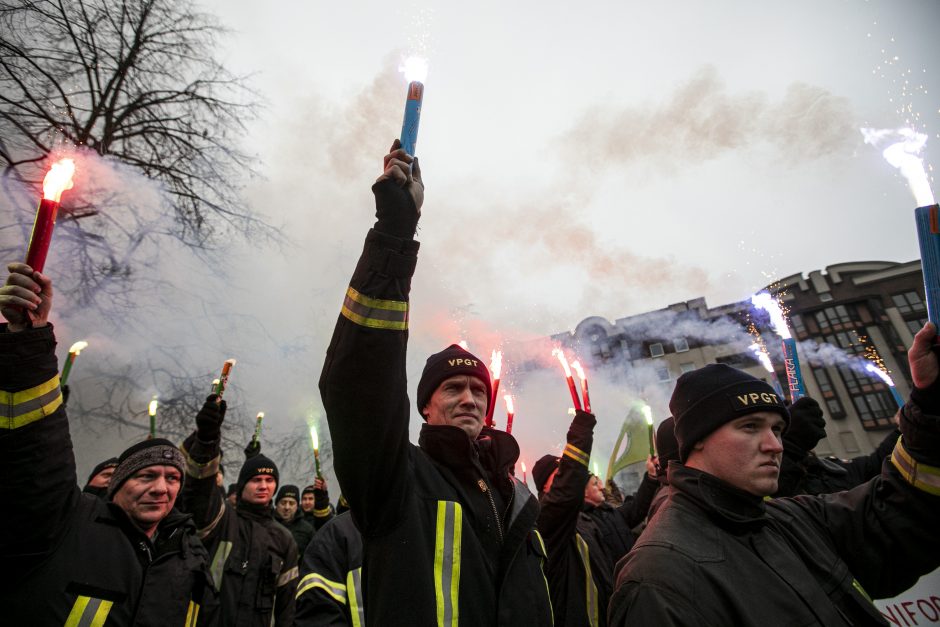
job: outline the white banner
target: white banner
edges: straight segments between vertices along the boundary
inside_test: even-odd
[[[912,627],[924,625],[940,625],[940,568],[931,573],[920,578],[916,585],[893,599],[875,600],[875,604],[889,623],[901,627]]]

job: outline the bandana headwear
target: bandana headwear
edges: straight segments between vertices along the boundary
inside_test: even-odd
[[[790,417],[783,399],[779,397],[770,385],[742,371],[723,364],[711,364],[702,368],[683,374],[678,379],[669,404],[670,409],[675,419],[675,434],[678,442],[680,461],[685,462],[694,445],[725,424],[737,418],[760,411],[772,411],[780,414],[789,425]]]

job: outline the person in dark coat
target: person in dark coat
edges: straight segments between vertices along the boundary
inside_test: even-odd
[[[899,429],[892,429],[871,454],[859,456],[848,460],[817,457],[813,450],[821,439],[826,435],[824,414],[817,401],[809,397],[802,397],[790,406],[791,423],[783,437],[784,449],[776,497],[808,494],[812,495],[844,491],[866,482],[880,473],[884,460],[889,457],[900,435]]]
[[[424,194],[419,167],[396,140],[374,187],[377,222],[366,238],[365,247],[351,282],[328,350],[319,385],[332,437],[335,471],[364,544],[363,584],[367,624],[385,627],[423,625],[532,627],[552,624],[551,609],[543,572],[544,546],[534,526],[538,508],[536,499],[510,472],[519,458],[519,446],[511,435],[482,426],[492,388],[489,373],[481,360],[455,344],[428,358],[417,391],[417,409],[426,421],[416,447],[408,442],[410,412],[405,371],[410,281],[416,265],[417,242],[413,239]]]
[[[668,465],[670,493],[620,567],[609,611],[610,626],[638,625],[687,626],[725,625],[772,627],[779,625],[888,625],[870,599],[892,597],[911,587],[919,577],[940,566],[940,535],[935,532],[940,510],[940,369],[934,347],[938,333],[930,322],[916,335],[908,356],[915,387],[901,414],[901,437],[878,477],[849,491],[817,496],[764,499],[777,490],[784,431],[790,418],[786,406],[769,385],[727,365],[710,365],[680,376],[670,402],[681,461]]]
[[[51,280],[23,264],[13,263],[5,286],[0,289],[0,312],[8,322],[0,326],[0,418],[0,499],[5,505],[0,521],[0,604],[4,625],[76,625],[143,626],[211,624],[200,618],[200,607],[215,598],[205,553],[191,518],[173,509],[183,478],[183,458],[177,446],[164,439],[145,440],[122,452],[109,483],[106,499],[80,492],[68,421],[60,390],[53,326],[47,322],[53,293]]]
[[[94,495],[103,498],[107,495],[108,485],[118,463],[118,458],[113,457],[99,463],[94,467],[89,476],[85,486],[82,488],[82,492]]]
[[[321,528],[307,548],[302,558],[296,600],[295,627],[361,627],[365,626],[362,587],[362,538],[349,513],[338,515]]]
[[[657,428],[655,436],[656,457],[654,462],[655,476],[658,485],[651,501],[647,516],[650,520],[668,496],[668,466],[671,461],[679,461],[679,449],[674,430],[675,422],[673,417],[669,416]]]
[[[299,500],[299,490],[297,486],[288,484],[280,487],[275,500],[275,519],[289,530],[297,544],[299,556],[303,553],[314,534],[314,529],[305,519],[298,506]]]
[[[296,543],[288,530],[273,519],[272,500],[277,488],[279,473],[275,463],[257,450],[245,461],[239,473],[236,487],[237,503],[234,507],[225,502],[216,486],[217,467],[220,460],[221,429],[226,409],[225,401],[213,394],[209,396],[196,418],[197,430],[185,440],[182,447],[187,463],[187,480],[181,498],[183,509],[193,514],[197,527],[210,556],[210,568],[220,592],[219,604],[203,610],[228,627],[289,627],[293,621],[294,595],[298,578],[298,553]]]

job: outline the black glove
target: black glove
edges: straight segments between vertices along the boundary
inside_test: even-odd
[[[803,396],[789,407],[790,421],[783,437],[786,448],[797,449],[793,452],[805,454],[813,449],[822,438],[826,436],[824,413],[817,401],[809,397]]]
[[[222,400],[217,403],[218,395],[214,394],[208,396],[203,407],[198,413],[196,417],[197,431],[197,437],[204,442],[211,442],[219,440],[221,436],[221,428],[227,408],[226,401]]]
[[[375,183],[372,187],[376,202],[376,215],[377,221],[374,228],[383,233],[401,238],[412,238],[416,231],[419,215],[413,198],[409,192],[393,180],[388,179]]]
[[[244,452],[246,460],[250,459],[260,454],[261,449],[260,442],[252,439],[244,449]]]
[[[329,507],[330,505],[328,490],[315,488],[314,491],[314,508],[317,510],[321,510]]]

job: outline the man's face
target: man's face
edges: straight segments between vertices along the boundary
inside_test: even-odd
[[[603,484],[600,478],[591,474],[589,480],[585,488],[584,502],[595,507],[604,502],[605,498],[603,490]]]
[[[116,467],[106,467],[92,478],[89,483],[89,487],[100,488],[107,488],[110,482],[111,477],[114,473]]]
[[[309,512],[313,510],[315,501],[314,494],[309,492],[302,494],[301,499],[301,507],[304,512]]]
[[[761,497],[771,495],[777,491],[780,462],[783,449],[781,438],[786,422],[777,412],[760,411],[735,419],[716,430],[694,446],[687,459],[686,465],[707,472],[740,489]]]
[[[243,489],[242,496],[242,500],[248,503],[259,505],[268,505],[271,501],[277,486],[277,483],[273,476],[268,474],[262,474],[253,477],[247,481]]]
[[[276,510],[278,514],[282,519],[287,521],[293,518],[297,510],[297,501],[292,497],[283,497],[276,503]]]
[[[182,477],[180,471],[176,467],[165,465],[156,465],[141,469],[124,482],[114,495],[112,501],[121,508],[140,529],[151,536],[159,523],[172,509],[179,491]]]
[[[216,485],[219,487],[224,488],[224,479],[225,479],[224,475],[220,470],[216,475]]]
[[[458,375],[444,380],[435,390],[423,411],[430,425],[450,425],[460,427],[473,441],[479,436],[488,404],[487,389],[482,380],[470,375]]]

